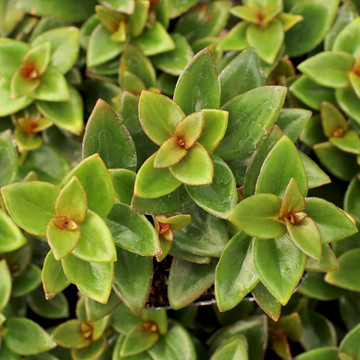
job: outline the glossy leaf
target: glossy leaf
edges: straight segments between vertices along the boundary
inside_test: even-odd
[[[81,133],[83,126],[83,106],[82,99],[78,91],[73,87],[69,85],[70,97],[69,101],[54,102],[50,101],[37,101],[36,104],[40,112],[56,124],[58,127],[77,134]]]
[[[335,254],[329,244],[325,244],[321,246],[321,256],[320,261],[317,261],[313,259],[309,258],[307,259],[306,270],[314,272],[324,272],[336,270],[338,267],[338,262]]]
[[[262,282],[268,289],[271,293],[282,305],[286,305],[302,276],[305,266],[306,257],[286,236],[274,239],[255,239],[253,247],[254,264]],[[262,255],[265,253],[269,255],[266,258]]]
[[[101,319],[107,315],[111,313],[122,303],[121,301],[115,293],[116,292],[112,291],[109,298],[107,303],[105,304],[101,304],[87,297],[86,296],[85,303],[86,315],[90,322],[91,321],[96,321]]]
[[[102,100],[98,100],[87,124],[86,131],[83,142],[83,158],[89,157],[91,155],[98,153],[108,168],[121,168],[131,170],[136,170],[136,155],[134,142],[125,127],[107,103]]]
[[[8,348],[17,354],[24,355],[30,355],[52,350],[56,345],[51,339],[49,335],[36,323],[26,318],[13,318],[7,320],[6,325],[7,331],[4,337]]]
[[[249,23],[244,21],[242,21],[235,26],[220,40],[219,45],[220,49],[225,51],[234,50],[241,50],[245,49],[249,47],[249,45],[246,38],[246,31],[249,27]]]
[[[277,321],[280,317],[282,306],[281,304],[269,291],[260,281],[252,291],[252,295],[254,296],[256,302],[265,313],[273,319],[271,320]]]
[[[303,329],[302,334],[300,340],[301,345],[307,350],[317,348],[323,346],[335,346],[337,342],[337,338],[335,328],[332,323],[323,316],[311,310],[308,310],[301,313],[301,320],[303,325]]]
[[[215,279],[215,294],[218,306],[221,311],[226,311],[236,306],[256,285],[259,280],[257,273],[254,267],[252,255],[252,239],[248,236],[240,232],[230,240],[223,252],[216,268]],[[234,254],[239,254],[235,258]]]
[[[357,41],[360,37],[360,23],[359,19],[355,19],[355,20],[347,25],[339,34],[336,38],[333,46],[333,50],[338,51],[343,51],[347,53],[351,54],[356,58],[358,58],[360,54],[360,48]]]
[[[174,94],[174,101],[182,108],[186,115],[204,109],[218,109],[220,106],[220,96],[221,98],[220,82],[217,75],[213,59],[209,50],[208,49],[204,49],[196,55],[188,65],[180,76],[177,83]]]
[[[356,233],[357,229],[351,217],[342,210],[331,203],[319,198],[308,198],[304,201],[306,202],[305,211],[309,217],[315,221],[319,229],[322,243],[325,244],[348,237]]]
[[[284,31],[280,21],[276,20],[271,21],[267,27],[263,28],[259,26],[253,24],[248,27],[246,31],[246,38],[250,46],[254,47],[256,48],[260,58],[269,64],[273,64],[283,42],[284,36]]]
[[[118,247],[117,252],[118,261],[115,264],[113,289],[126,305],[129,308],[135,313],[139,314],[144,307],[148,297],[152,282],[153,265],[151,257],[136,255]]]
[[[359,348],[359,326],[357,326],[353,329],[345,336],[340,345],[339,350],[340,359],[342,359],[342,356],[347,355],[357,360],[360,349]],[[346,357],[343,358],[346,359]]]
[[[59,293],[63,291],[70,283],[65,275],[60,261],[56,261],[52,252],[50,251],[45,258],[43,267],[42,272],[42,280],[46,299],[49,300],[55,297]]]
[[[91,344],[91,338],[85,337],[83,332],[83,328],[87,325],[89,327],[84,321],[76,319],[73,320],[69,320],[63,323],[56,327],[52,334],[52,339],[59,345],[66,348],[74,348],[72,349],[80,348],[84,348]]]
[[[0,311],[4,311],[3,310],[6,306],[10,298],[11,293],[12,283],[11,274],[8,266],[6,262],[6,260],[1,260],[0,263],[0,272],[2,281],[0,285]]]
[[[139,255],[148,256],[156,256],[160,255],[161,251],[158,237],[153,226],[144,216],[131,211],[130,207],[124,204],[116,203],[107,217],[106,221],[113,235],[115,244],[129,251]]]
[[[293,142],[295,142],[308,121],[310,120],[312,114],[310,111],[302,109],[282,109],[276,123],[281,129],[285,135],[289,137]]]
[[[211,156],[214,164],[214,175],[213,182],[209,185],[198,187],[186,185],[186,189],[188,193],[197,205],[207,211],[211,214],[220,217],[225,217],[230,210],[237,204],[237,195],[235,179],[230,169],[225,162],[216,156]]]
[[[225,160],[229,160],[246,155],[254,151],[256,147],[260,144],[266,134],[274,123],[280,112],[286,93],[286,88],[282,87],[273,87],[268,86],[256,88],[234,98],[221,108],[229,112],[229,120],[227,130],[221,143],[218,147],[215,153]]]
[[[0,247],[0,252],[10,252],[16,250],[22,246],[26,243],[26,239],[23,235],[19,228],[15,225],[11,218],[2,210],[0,210],[0,236],[1,240]]]
[[[197,264],[174,258],[172,264],[169,275],[168,292],[169,302],[172,308],[176,310],[187,306],[195,300],[214,283],[216,262],[214,261],[209,264]]]
[[[356,270],[359,266],[359,259],[360,253],[359,249],[354,249],[347,252],[339,257],[339,265],[338,269],[334,271],[328,272],[324,280],[333,285],[350,290],[355,291],[359,291],[359,284],[356,275],[357,271]]]
[[[335,17],[338,6],[338,0],[333,0],[325,2],[321,0],[314,0],[309,2],[296,2],[291,9],[290,14],[299,15],[303,16],[303,20],[301,21],[286,32],[285,42],[286,46],[286,53],[291,57],[295,57],[308,52],[317,46],[323,39],[332,24]]]
[[[264,239],[275,238],[284,235],[286,231],[285,223],[279,219],[279,213],[281,205],[281,199],[277,196],[270,194],[258,194],[242,200],[228,215],[227,218],[234,224],[248,235]]]
[[[338,358],[338,349],[334,347],[327,347],[325,348],[318,348],[311,350],[305,352],[299,355],[294,359],[298,360],[337,360]]]
[[[341,150],[350,153],[357,155],[360,154],[360,140],[359,136],[355,131],[351,130],[348,130],[345,135],[341,137],[331,137],[329,140],[331,144],[332,144]]]
[[[114,267],[113,263],[102,263],[86,262],[70,254],[68,256],[61,260],[66,275],[69,280],[77,286],[79,290],[89,297],[101,303],[106,303],[109,297],[114,274]]]
[[[302,160],[305,170],[308,181],[308,185],[309,189],[321,186],[330,183],[331,181],[328,175],[309,157],[307,155],[300,151],[299,154]]]
[[[211,357],[211,360],[219,360],[227,358],[227,359],[240,360],[248,360],[248,353],[246,337],[243,335],[238,335],[223,342]]]
[[[104,218],[110,211],[114,202],[114,191],[112,181],[104,163],[98,154],[94,154],[84,160],[67,174],[61,182],[61,186],[63,186],[71,179],[75,176],[77,177],[83,186],[87,195],[88,203],[88,208]],[[98,192],[100,188],[102,192]]]
[[[143,51],[145,55],[150,56],[173,50],[175,48],[175,44],[173,40],[160,22],[156,22],[152,28],[146,28],[140,36],[132,40],[132,43]]]
[[[139,111],[140,121],[145,132],[152,141],[159,145],[160,145],[172,136],[176,126],[185,116],[180,107],[169,98],[158,93],[147,91],[142,91],[139,102]]]
[[[86,193],[82,185],[78,179],[74,176],[65,186],[61,191],[57,199],[55,207],[55,212],[57,216],[65,216],[75,221],[78,225],[82,223],[85,219],[87,212],[87,200]]]
[[[344,210],[348,212],[355,216],[360,217],[360,211],[359,204],[357,200],[360,192],[360,180],[356,177],[354,177],[351,181],[347,189],[344,200]]]
[[[32,234],[45,236],[46,232],[47,223],[55,216],[55,205],[56,199],[60,191],[58,188],[48,183],[40,182],[27,182],[23,183],[16,183],[2,188],[2,195],[8,211],[17,225]]]
[[[120,169],[113,169],[109,171],[109,172],[113,182],[115,193],[116,198],[121,202],[126,204],[130,206],[133,195],[136,176],[136,174],[130,170]]]
[[[298,152],[295,146],[287,136],[283,136],[272,149],[264,162],[256,185],[256,193],[271,193],[282,197],[291,178],[294,178],[299,186],[303,195],[306,195],[308,188],[307,178],[304,167]]]
[[[317,83],[324,86],[335,88],[342,88],[347,87],[350,83],[348,77],[348,72],[351,71],[355,63],[355,58],[350,54],[343,52],[322,52],[301,63],[298,67],[300,71],[301,71]]]

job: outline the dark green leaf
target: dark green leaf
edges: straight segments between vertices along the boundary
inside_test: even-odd
[[[72,349],[71,353],[74,360],[83,360],[96,359],[100,359],[101,353],[102,355],[107,345],[106,337],[105,336],[91,343],[88,347],[80,349]]]
[[[248,360],[248,349],[246,337],[243,335],[237,335],[223,342],[211,357],[211,360],[220,360],[224,359],[241,360]]]
[[[6,260],[1,260],[0,263],[0,273],[2,281],[1,280],[0,287],[0,309],[1,313],[2,311],[6,306],[10,298],[11,293],[12,283],[11,274],[8,266]]]
[[[135,173],[129,170],[121,169],[113,169],[108,171],[109,172],[113,182],[115,193],[116,198],[121,202],[130,206],[132,199],[134,191],[134,186],[136,177]]]
[[[18,277],[14,279],[12,289],[12,296],[17,297],[23,296],[29,293],[38,287],[41,283],[41,271],[39,267],[35,265],[30,264],[24,272]]]
[[[310,119],[312,114],[310,111],[302,109],[294,109],[282,109],[276,123],[281,129],[285,135],[286,135],[294,142],[297,140],[306,124]]]

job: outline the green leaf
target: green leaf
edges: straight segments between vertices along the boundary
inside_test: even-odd
[[[93,0],[88,1],[85,3],[75,3],[71,0],[65,0],[59,7],[57,0],[43,1],[45,0],[20,0],[19,3],[20,7],[26,11],[29,12],[35,11],[35,14],[39,16],[51,17],[68,21],[80,21],[84,20],[90,16],[93,12],[94,7],[97,2]]]
[[[85,348],[91,344],[91,338],[85,337],[82,329],[90,326],[83,321],[77,319],[73,319],[62,323],[56,327],[52,333],[52,339],[59,345],[66,348],[74,348],[72,349],[81,348]]]
[[[46,300],[44,293],[42,289],[37,289],[30,293],[27,297],[27,302],[30,307],[32,311],[41,316],[50,319],[54,319],[65,318],[69,317],[69,305],[66,298],[64,294],[60,294],[55,298],[50,300]]]
[[[329,142],[324,142],[314,146],[314,150],[317,156],[324,167],[331,173],[337,177],[343,180],[350,181],[357,172],[357,165],[356,158],[353,154],[349,154],[344,152],[340,150]]]
[[[10,115],[26,107],[31,104],[34,100],[33,98],[26,96],[21,97],[17,98],[12,98],[10,92],[10,83],[3,77],[0,81],[0,116],[2,117]],[[0,60],[1,62],[1,57]]]
[[[287,187],[286,188],[279,213],[279,218],[284,219],[289,213],[296,212],[300,212],[304,211],[305,207],[305,203],[304,198],[298,185],[295,179],[291,178]]]
[[[55,203],[60,190],[56,187],[48,183],[36,182],[29,182],[17,183],[3,187],[1,192],[6,206],[9,213],[17,225],[31,234],[43,236],[46,234],[46,228],[48,223],[55,215]]]
[[[224,137],[221,143],[218,147],[215,153],[225,160],[231,160],[252,153],[261,142],[266,134],[270,129],[278,116],[284,101],[286,93],[286,88],[278,86],[274,87],[267,86],[257,88],[247,92],[234,98],[224,105],[222,109],[229,112],[229,120],[227,129]]]
[[[201,111],[190,114],[187,116],[178,123],[175,128],[174,135],[176,137],[183,140],[185,149],[190,149],[198,140],[202,134],[204,128],[205,122],[205,113]]]
[[[212,158],[214,165],[214,176],[213,181],[210,185],[198,186],[191,186],[187,185],[186,188],[187,192],[196,204],[203,209],[213,215],[224,218],[231,209],[236,205],[238,196],[236,189],[236,184],[235,179],[230,169],[226,163],[218,157],[213,155]]]
[[[158,328],[158,332],[162,335],[166,334],[168,330],[168,322],[167,313],[165,309],[161,309],[163,310],[155,310],[157,311],[149,310],[144,310],[141,315],[141,318],[146,322],[152,322],[156,324]]]
[[[37,101],[36,104],[40,112],[52,121],[60,128],[64,129],[73,133],[78,134],[82,132],[83,126],[83,106],[82,99],[79,93],[76,89],[69,85],[70,97],[69,101],[54,102],[50,101]]]
[[[345,354],[351,357],[351,359],[358,359],[358,355],[360,350],[359,345],[359,337],[360,333],[359,332],[360,326],[357,326],[353,329],[345,336],[340,345],[339,350],[340,359],[342,359],[341,355]],[[346,357],[343,358],[346,359]]]
[[[133,14],[129,15],[128,21],[130,29],[130,33],[132,37],[139,37],[143,31],[145,27],[148,14],[150,6],[150,1],[148,0],[138,0],[140,1],[135,1],[135,8]]]
[[[195,5],[198,1],[199,0],[185,0],[180,2],[180,3],[175,0],[169,0],[170,10],[170,15],[171,19],[178,17],[181,14],[185,12],[190,8]]]
[[[55,212],[57,216],[65,216],[74,221],[78,224],[82,223],[85,219],[87,214],[87,200],[86,193],[82,185],[75,175],[64,187],[61,191],[57,199],[55,207]]]
[[[106,337],[104,336],[99,339],[91,343],[88,347],[80,349],[72,349],[71,353],[73,359],[78,360],[99,359],[100,359],[107,345]]]
[[[175,43],[166,30],[160,22],[156,22],[152,28],[146,28],[139,37],[132,39],[130,42],[139,48],[143,51],[145,55],[150,56],[173,50],[175,47]]]
[[[277,321],[280,317],[281,312],[282,308],[281,304],[269,291],[260,281],[252,291],[252,294],[256,302],[265,313],[270,316],[272,320]]]
[[[231,359],[236,360],[248,360],[248,349],[246,337],[243,335],[237,335],[225,341],[218,347],[213,355],[212,354],[211,360]]]
[[[172,245],[169,253],[173,256],[183,260],[200,264],[208,264],[212,261],[210,257],[201,256],[189,253],[182,250],[181,250],[174,245]]]
[[[106,63],[108,61],[113,59],[119,55],[124,47],[124,43],[121,43],[111,40],[112,33],[105,28],[102,24],[98,24],[92,33],[89,39],[88,47],[87,52],[86,63],[88,67],[92,67]]]
[[[262,283],[267,287],[270,292],[282,305],[286,305],[299,282],[305,269],[306,256],[285,236],[274,239],[255,239],[253,247],[254,264]],[[266,258],[262,255],[266,253]]]
[[[196,55],[188,65],[180,76],[177,83],[174,94],[174,101],[182,108],[186,115],[204,109],[218,109],[220,106],[221,91],[220,84],[212,56],[208,49],[204,49]]]
[[[345,133],[348,129],[348,125],[342,113],[332,104],[327,102],[323,102],[321,106],[321,120],[323,128],[325,135],[329,138],[333,136],[335,131],[342,129]]]
[[[182,229],[174,231],[174,246],[183,251],[193,254],[202,256],[219,257],[229,239],[224,224],[223,220],[217,218],[202,210],[196,206],[194,206],[185,211],[190,214],[192,221],[188,226]],[[206,222],[206,228],[203,227]]]
[[[56,345],[51,339],[49,335],[36,323],[26,318],[13,318],[6,321],[6,327],[7,331],[4,337],[8,348],[17,354],[24,355],[30,355],[52,350]]]
[[[336,104],[334,90],[320,85],[315,82],[305,75],[301,75],[290,87],[290,91],[300,100],[305,104],[311,108],[316,110],[320,110],[321,105],[323,101],[332,102],[330,103]]]
[[[360,193],[360,181],[358,177],[354,177],[351,181],[349,185],[345,194],[344,203],[344,210],[355,216],[360,217],[360,205],[357,199],[359,199]]]
[[[246,32],[248,28],[251,25],[247,22],[243,21],[241,22],[240,22],[229,31],[220,41],[218,45],[221,50],[226,51],[237,50],[241,50],[245,49],[249,47],[249,45],[246,38]]]
[[[294,225],[287,219],[285,219],[286,224],[288,233],[291,239],[299,249],[309,256],[313,258],[318,261],[320,261],[321,253],[321,240],[320,233],[316,224],[310,217],[306,217],[300,224]]]
[[[339,34],[336,38],[333,47],[333,51],[343,51],[347,53],[352,54],[357,59],[360,55],[360,48],[358,44],[358,39],[360,39],[360,21],[358,18],[348,24]]]
[[[304,200],[306,204],[305,211],[309,217],[315,221],[319,229],[321,237],[322,244],[326,244],[335,241],[343,239],[356,233],[357,229],[353,219],[345,212],[331,203],[323,199],[317,198],[308,198]]]
[[[176,310],[180,309],[190,304],[194,301],[210,287],[214,283],[216,262],[214,260],[209,264],[198,264],[189,262],[174,258],[171,266],[168,284],[168,292],[169,302],[172,308]]]
[[[151,355],[151,359],[158,360],[162,360],[162,358],[177,360],[185,360],[196,359],[197,355],[196,354],[194,343],[192,338],[185,328],[179,324],[174,321],[170,326],[168,331],[165,335],[160,337],[160,338],[154,346],[147,351]]]
[[[306,270],[309,271],[313,271],[324,272],[336,270],[338,267],[338,262],[335,254],[329,244],[325,244],[321,246],[321,256],[320,261],[317,261],[313,259],[309,258],[307,259]]]
[[[322,273],[309,272],[307,277],[301,285],[297,291],[301,294],[311,298],[323,301],[329,301],[337,299],[344,293],[344,290],[329,284],[324,281],[324,274]]]
[[[88,208],[92,210],[102,217],[104,217],[109,213],[113,206],[115,196],[112,181],[104,163],[98,154],[94,154],[84,160],[67,174],[61,182],[61,186],[63,186],[71,179],[75,176],[77,177],[83,186],[87,195],[88,203]]]
[[[307,155],[302,152],[299,152],[301,159],[302,159],[306,174],[308,181],[308,185],[309,189],[321,186],[330,183],[331,181],[328,175],[312,160]]]
[[[193,56],[193,51],[191,47],[183,36],[177,33],[170,34],[170,35],[175,45],[175,49],[174,49],[152,57],[151,60],[156,67],[161,70],[172,75],[179,76]]]
[[[1,260],[0,263],[0,275],[2,280],[0,284],[0,312],[1,310],[1,313],[8,303],[11,294],[12,282],[11,274],[8,266],[6,260]]]
[[[139,170],[136,178],[134,192],[135,196],[143,198],[157,198],[169,194],[178,188],[181,184],[170,172],[168,168],[161,169],[157,169],[153,167],[154,159],[156,154],[154,154],[145,161]]]
[[[284,39],[284,31],[282,25],[280,21],[275,19],[271,21],[267,27],[265,28],[252,24],[247,28],[246,33],[246,38],[250,46],[255,47],[258,53],[260,58],[269,64],[273,64],[280,49]]]
[[[13,143],[12,135],[10,130],[7,130],[0,133],[0,164],[1,162],[0,171],[0,185],[1,187],[8,184],[13,182],[16,178],[18,166],[18,154],[16,148]]]
[[[213,163],[209,154],[206,150],[200,143],[196,143],[191,149],[189,149],[185,157],[177,164],[169,168],[172,175],[179,181],[187,185],[191,185],[195,186],[202,185],[207,185],[212,183],[214,174],[214,167]]]
[[[40,148],[43,143],[43,140],[41,136],[35,134],[28,136],[24,130],[20,128],[16,128],[14,131],[14,138],[17,144],[20,153],[21,152],[22,153],[26,151],[31,151]]]
[[[22,19],[24,15],[23,11],[17,7],[17,3],[15,1],[11,0],[7,0],[2,2],[2,12],[0,20],[0,34],[3,36],[7,36],[15,27]]]
[[[355,92],[358,97],[360,97],[360,83],[359,76],[353,72],[349,72],[348,76],[350,81],[351,86]]]
[[[161,250],[158,237],[153,226],[144,216],[131,211],[130,207],[124,204],[115,203],[113,208],[106,218],[106,221],[113,235],[114,239],[116,245],[136,254],[144,256],[160,256]]]
[[[41,78],[41,83],[32,94],[31,96],[37,100],[46,101],[60,102],[69,101],[71,97],[70,91],[64,76],[57,68],[53,67],[48,67],[48,68]]]
[[[45,258],[43,267],[42,272],[42,280],[46,299],[49,300],[55,297],[59,293],[63,291],[70,283],[66,277],[63,270],[62,265],[60,261],[56,261],[51,250]]]
[[[321,42],[330,28],[336,15],[339,3],[338,0],[332,0],[325,2],[321,0],[314,0],[307,2],[296,2],[290,11],[290,14],[299,15],[303,16],[303,20],[298,23],[286,32],[285,42],[286,48],[286,54],[291,57],[295,57],[307,53],[321,43]]]
[[[23,75],[21,70],[19,68],[14,74],[12,78],[10,83],[10,87],[11,97],[14,99],[25,96],[31,96],[34,91],[41,85],[41,79],[37,78],[31,79],[33,78],[27,78]]]
[[[13,281],[12,292],[12,296],[16,297],[20,297],[25,295],[36,289],[41,283],[41,271],[39,267],[35,265],[30,264],[23,273],[19,276]]]
[[[292,109],[282,109],[276,123],[281,129],[286,136],[287,136],[294,142],[297,140],[301,132],[310,119],[312,114],[310,111],[302,109],[296,109],[290,108]]]
[[[345,152],[357,155],[360,154],[360,139],[358,134],[353,130],[349,130],[341,137],[331,137],[329,140],[331,144],[332,144],[341,150]]]
[[[118,247],[117,250],[118,261],[115,263],[113,288],[116,293],[122,300],[128,308],[135,313],[139,314],[145,306],[152,283],[153,269],[153,262],[151,257],[147,256],[142,256],[131,253]]]
[[[110,175],[112,179],[114,187],[116,197],[120,202],[130,206],[132,199],[134,190],[134,186],[136,177],[136,173],[132,171],[123,169],[113,169],[109,171]]]
[[[134,12],[134,7],[135,1],[133,0],[101,0],[100,3],[110,6],[112,8],[117,10],[122,13],[131,14]]]
[[[215,294],[218,306],[221,311],[226,311],[233,308],[255,287],[259,280],[259,277],[254,267],[252,255],[252,238],[240,232],[229,241],[222,254],[216,268],[215,279]],[[238,254],[238,256],[234,256],[234,254]]]
[[[279,214],[281,203],[281,199],[277,196],[270,194],[258,194],[242,200],[228,215],[227,218],[240,229],[249,235],[265,239],[278,237],[284,235],[286,231],[285,223],[279,219]]]
[[[179,146],[178,142],[179,142],[178,138],[174,136],[170,138],[163,143],[160,148],[156,153],[153,164],[154,168],[158,169],[162,169],[170,167],[180,162],[187,154],[187,150],[184,148]]]
[[[177,211],[181,211],[189,206],[193,203],[192,199],[189,196],[184,186],[180,186],[174,191],[167,195],[152,199],[145,199],[135,196],[132,199],[131,204],[131,208],[135,211],[144,214],[164,214]]]
[[[91,321],[95,321],[99,320],[103,318],[107,315],[111,313],[122,303],[121,301],[115,293],[116,292],[112,291],[109,298],[107,303],[105,304],[101,304],[87,297],[86,297],[85,301],[86,315],[90,322]]]
[[[358,312],[359,304],[359,294],[354,292],[347,292],[340,297],[339,302],[339,306],[341,317],[343,321],[346,325],[349,330],[354,329],[359,323],[359,310]]]
[[[22,63],[23,59],[27,52],[30,48],[29,44],[11,39],[2,37],[0,41],[0,71],[1,75],[7,79],[5,80],[10,80],[14,73],[20,66]]]
[[[349,88],[341,89],[337,89],[335,93],[336,97],[336,99],[342,110],[350,117],[358,123],[360,123],[360,109],[359,98],[356,94],[352,87],[347,87]]]
[[[293,143],[287,136],[283,136],[272,149],[269,153],[262,166],[256,185],[256,193],[270,193],[282,197],[291,178],[294,178],[299,186],[301,191],[304,196],[307,194],[308,186],[305,170],[298,151]]]
[[[265,159],[270,151],[281,138],[283,136],[282,132],[276,124],[270,131],[268,135],[262,143],[254,153],[249,162],[247,166],[244,182],[244,186],[243,193],[244,198],[251,196],[255,193],[256,183],[262,166]]]
[[[126,90],[121,82],[122,74],[126,71],[135,75],[142,81],[146,88],[155,87],[156,85],[156,75],[155,70],[151,62],[139,49],[134,46],[127,44],[123,51],[120,59],[119,72],[119,82],[122,88]]]
[[[337,342],[337,338],[335,328],[332,323],[323,316],[311,310],[306,310],[301,313],[301,321],[303,325],[303,329],[300,341],[305,350],[309,350],[320,347],[332,346],[336,346]]]
[[[15,225],[11,218],[2,210],[0,210],[0,236],[1,240],[0,247],[0,252],[11,252],[21,247],[26,243],[26,239],[23,235],[19,228]]]
[[[156,331],[154,332],[146,328],[144,323],[140,323],[134,326],[134,327],[126,336],[120,350],[120,356],[125,357],[142,353],[144,351],[150,348],[158,341],[159,337],[159,333]]]
[[[223,105],[232,98],[251,90],[257,87],[261,87],[265,85],[265,80],[264,75],[260,66],[260,59],[255,49],[247,49],[233,59],[222,71],[219,76],[221,84],[221,104]],[[241,81],[236,81],[235,79],[239,78],[241,75]]]
[[[325,277],[325,281],[329,283],[338,287],[353,291],[360,291],[359,284],[356,275],[359,267],[359,263],[360,249],[354,249],[345,253],[338,258],[339,266],[337,270],[333,271],[327,273]]]
[[[91,155],[98,153],[104,162],[107,168],[121,168],[136,171],[136,156],[135,145],[131,137],[126,128],[115,113],[105,101],[99,99],[96,104],[87,124],[83,142],[83,158],[89,157]]]
[[[298,69],[317,83],[323,86],[334,88],[343,88],[349,86],[350,84],[348,76],[348,72],[351,71],[355,63],[355,58],[350,54],[338,51],[333,51],[329,52],[323,52],[312,57],[306,60],[299,65],[298,64]]]
[[[89,209],[86,218],[80,227],[81,231],[81,235],[80,239],[72,253],[75,256],[85,261],[101,263],[104,263],[116,261],[116,250],[112,235],[110,230],[103,219],[98,215],[90,210]]]
[[[185,116],[182,110],[176,103],[166,96],[150,91],[142,91],[139,102],[139,111],[140,121],[143,128],[148,137],[159,146],[172,136],[176,126]]]
[[[34,66],[36,71],[38,75],[42,75],[46,70],[50,61],[51,51],[51,46],[52,44],[48,41],[34,45],[26,54],[23,59],[22,63]]]
[[[66,275],[69,280],[77,286],[79,290],[89,297],[101,303],[106,303],[110,295],[112,283],[114,275],[114,263],[104,263],[86,262],[70,254],[68,256],[61,260]]]
[[[260,13],[259,11],[256,7],[250,6],[236,6],[232,8],[231,7],[230,13],[235,16],[239,18],[248,22],[256,24],[260,24],[261,21],[259,17]]]
[[[305,352],[299,355],[294,359],[299,360],[338,360],[338,349],[334,347],[330,347],[326,348],[318,348],[308,351]]]

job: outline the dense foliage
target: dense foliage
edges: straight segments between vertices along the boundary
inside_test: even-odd
[[[360,201],[360,1],[329,0],[212,0],[0,0],[0,360],[112,359],[147,360],[256,360],[275,358],[305,360],[360,360]]]

